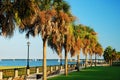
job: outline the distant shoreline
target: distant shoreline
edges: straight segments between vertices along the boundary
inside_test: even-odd
[[[27,59],[0,59],[0,61],[26,61]],[[44,59],[29,59],[31,61],[42,61]],[[46,59],[49,60],[59,60],[57,59]]]
[[[26,61],[28,59],[0,59],[0,61]],[[29,61],[42,61],[44,59],[29,59]],[[50,61],[60,60],[61,59],[46,59]],[[75,59],[67,59],[70,61],[71,60],[75,61]],[[64,60],[63,58],[62,60]]]

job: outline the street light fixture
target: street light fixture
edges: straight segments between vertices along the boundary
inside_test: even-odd
[[[28,40],[27,44],[28,48],[27,59],[27,69],[29,69],[29,50],[30,42]]]

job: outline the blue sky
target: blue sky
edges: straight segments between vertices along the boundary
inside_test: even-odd
[[[120,0],[77,0],[76,2],[73,0],[67,0],[71,6],[71,10],[74,15],[78,17],[78,23],[90,26],[90,27],[94,28],[94,29],[98,34],[98,38],[100,42],[103,46],[105,49],[105,47],[110,45],[111,46],[117,50],[119,50],[120,52],[120,36],[119,38],[120,31],[119,33],[120,29]]]
[[[77,23],[86,25],[92,27],[98,34],[98,38],[100,42],[104,48],[110,45],[118,51],[120,51],[120,36],[119,38],[120,30],[120,0],[66,0],[71,6],[71,11],[77,18]],[[26,39],[25,38],[25,34],[21,34],[16,30],[14,35],[11,39],[5,38],[1,36],[0,37],[0,59],[3,58],[26,58],[27,52],[27,44],[26,44],[28,40]],[[36,36],[35,38],[31,37],[29,40],[31,44],[30,45],[30,58],[38,58],[42,59],[42,52],[43,54],[42,47],[42,43],[41,36]],[[58,57],[55,52],[54,52],[49,48],[47,48],[47,58],[58,58]],[[84,57],[81,53],[81,58],[85,58]],[[69,56],[70,58],[70,55]]]

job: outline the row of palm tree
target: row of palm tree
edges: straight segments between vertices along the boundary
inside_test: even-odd
[[[98,41],[97,37],[97,33],[93,30],[95,29],[93,29],[88,26],[86,26],[81,24],[79,25],[75,25],[74,27],[75,31],[74,29],[74,34],[76,41],[75,41],[77,44],[76,43],[74,48],[77,47],[77,53],[78,53],[77,57],[78,63],[80,63],[79,59],[80,61],[79,57],[80,59],[80,49],[85,56],[85,67],[87,67],[87,57],[89,53],[91,61],[91,67],[92,65],[92,55],[95,55],[93,54],[97,55],[97,53],[100,57],[101,56],[103,52],[103,48],[102,47]],[[96,63],[95,64],[96,66]]]
[[[46,62],[46,51],[47,43],[52,49],[56,51],[58,55],[62,58],[62,52],[63,48],[65,52],[65,75],[69,74],[68,73],[67,67],[67,63],[68,53],[72,54],[70,55],[73,56],[78,55],[78,66],[80,61],[80,58],[79,60],[80,54],[81,49],[82,51],[86,57],[86,68],[87,66],[87,60],[88,52],[91,57],[94,53],[95,54],[101,55],[103,50],[101,45],[98,42],[97,37],[97,33],[91,28],[87,26],[81,25],[73,25],[74,20],[75,22],[75,17],[71,14],[70,9],[70,5],[66,2],[63,0],[13,0],[3,0],[5,1],[0,0],[0,31],[1,35],[8,37],[11,37],[13,34],[15,29],[15,25],[18,25],[20,33],[21,32],[26,32],[26,36],[28,39],[30,35],[34,36],[35,37],[37,35],[41,35],[43,42],[43,80],[46,80],[47,73]]]
[[[59,33],[59,34],[57,33],[56,35],[55,33],[51,35],[51,36],[48,41],[48,46],[49,46],[54,50],[55,50],[57,54],[61,57],[62,57],[62,49],[64,49],[65,53],[65,75],[67,75],[67,56],[70,51],[71,55],[72,56],[73,56],[77,55],[78,65],[79,67],[80,59],[80,53],[81,49],[82,51],[86,57],[85,63],[85,67],[87,67],[87,58],[88,52],[91,57],[91,67],[92,65],[92,55],[96,54],[95,55],[99,54],[97,55],[101,56],[103,51],[102,46],[98,43],[97,36],[96,32],[91,28],[87,26],[85,26],[81,24],[79,25],[70,25],[69,28],[69,33],[64,35]]]

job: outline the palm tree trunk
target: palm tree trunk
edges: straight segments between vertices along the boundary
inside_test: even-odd
[[[85,68],[87,68],[87,53],[85,56]]]
[[[110,66],[112,66],[112,59],[110,59]]]
[[[90,64],[92,68],[92,55],[90,55]]]
[[[61,67],[62,65],[62,57],[61,55],[60,62]]]
[[[46,77],[46,70],[47,72],[46,63],[46,53],[47,43],[47,39],[43,39],[43,80],[47,80]]]
[[[77,57],[77,71],[79,71],[80,61],[80,54],[78,54]]]
[[[65,73],[66,77],[68,74],[68,70],[67,63],[68,65],[67,55],[67,51],[65,49]]]
[[[96,62],[96,57],[97,57],[95,53],[95,67],[97,63]]]
[[[111,66],[110,59],[109,61],[109,65]]]
[[[111,59],[111,67],[112,65],[113,59],[112,61]]]
[[[111,60],[111,67],[112,65],[112,58]]]

